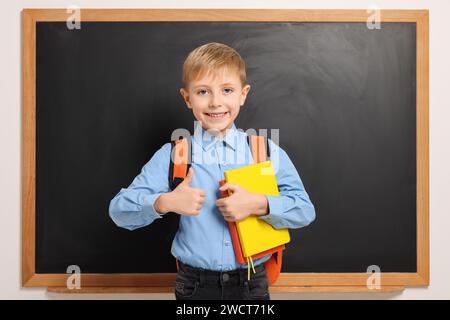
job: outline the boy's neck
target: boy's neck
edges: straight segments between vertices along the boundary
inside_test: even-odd
[[[233,127],[233,123],[231,123],[229,127],[228,127],[222,131],[215,130],[209,129],[210,130],[203,128],[203,129],[216,137],[216,139],[221,140],[223,140],[228,132],[228,130],[229,130]]]

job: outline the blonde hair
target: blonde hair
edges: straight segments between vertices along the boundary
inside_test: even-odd
[[[198,79],[211,72],[216,76],[218,71],[225,67],[226,68],[237,73],[240,79],[242,87],[246,85],[246,79],[245,62],[236,50],[224,44],[213,42],[202,45],[191,51],[184,62],[183,67],[182,80],[186,88],[190,81]]]

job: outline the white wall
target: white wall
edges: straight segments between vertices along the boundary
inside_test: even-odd
[[[42,0],[40,1],[2,1],[0,5],[0,38],[2,43],[0,53],[0,148],[1,152],[0,161],[0,299],[64,299],[97,298],[126,299],[130,298],[153,299],[173,299],[173,294],[111,295],[72,295],[48,294],[44,288],[26,289],[20,287],[21,253],[21,204],[20,200],[21,180],[20,152],[21,148],[21,39],[20,12],[22,8],[64,8],[70,5],[77,5],[82,8],[284,8],[335,9],[365,9],[372,5],[376,5],[383,9],[430,9],[430,263],[431,285],[427,288],[408,288],[403,293],[393,294],[272,294],[273,299],[446,299],[450,298],[450,252],[447,245],[450,240],[450,194],[448,190],[450,179],[450,127],[447,123],[450,119],[450,105],[448,100],[450,69],[450,30],[447,21],[450,10],[450,0],[410,1],[399,0],[377,1],[350,0],[344,1],[284,1],[280,0],[264,1],[231,0],[214,5],[211,1],[177,0],[114,1],[86,0],[60,1]]]

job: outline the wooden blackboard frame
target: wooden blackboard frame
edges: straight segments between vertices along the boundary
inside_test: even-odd
[[[22,14],[22,178],[22,287],[46,287],[53,292],[119,292],[128,293],[151,292],[173,292],[174,273],[141,274],[82,274],[81,279],[82,290],[66,290],[66,282],[69,274],[37,274],[35,268],[35,242],[36,158],[36,22],[47,21],[66,21],[70,14],[64,9],[23,9]],[[416,61],[417,79],[416,104],[417,206],[417,273],[381,273],[381,289],[369,289],[366,284],[369,274],[365,273],[283,273],[276,284],[271,288],[271,292],[384,292],[401,291],[406,286],[429,286],[429,15],[428,10],[381,10],[380,14],[381,22],[408,22],[416,24]],[[366,22],[372,13],[365,10],[312,10],[290,9],[81,9],[81,21],[177,21],[295,22]]]

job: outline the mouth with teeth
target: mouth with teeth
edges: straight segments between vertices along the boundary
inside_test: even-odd
[[[205,114],[209,119],[218,120],[225,118],[228,114],[230,112],[223,112],[219,113],[205,113]]]

